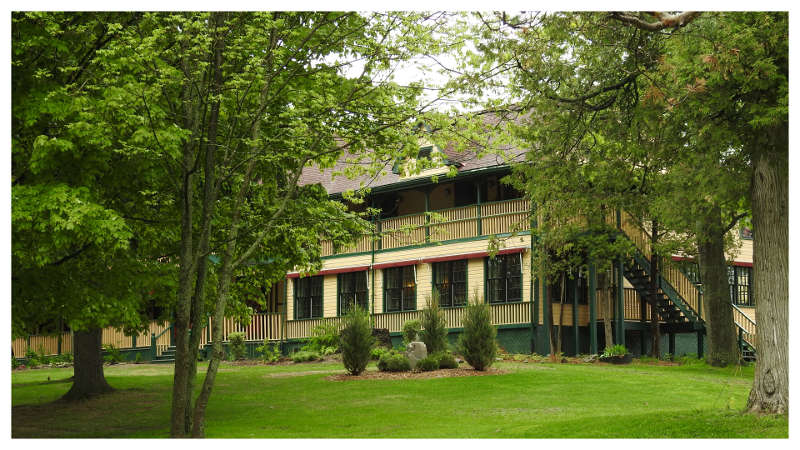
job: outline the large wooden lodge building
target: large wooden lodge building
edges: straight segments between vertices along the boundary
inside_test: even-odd
[[[330,242],[321,241],[323,266],[316,274],[288,273],[286,279],[272,286],[265,307],[255,312],[249,325],[242,326],[226,318],[225,333],[244,330],[250,342],[279,341],[286,352],[299,347],[323,321],[338,322],[349,307],[357,303],[371,312],[375,328],[388,329],[394,342],[399,344],[402,324],[417,317],[429,298],[438,297],[455,343],[466,302],[475,295],[489,304],[501,348],[510,353],[550,353],[548,327],[562,326],[562,350],[566,355],[601,353],[605,345],[603,322],[612,321],[615,344],[622,341],[633,354],[648,353],[651,326],[646,322],[656,309],[661,319],[662,353],[703,353],[702,287],[691,264],[666,264],[661,271],[656,295],[649,295],[649,238],[636,222],[623,211],[608,219],[640,250],[632,257],[613,265],[610,288],[604,291],[596,283],[598,268],[590,266],[568,282],[563,304],[559,286],[548,286],[531,272],[531,226],[531,202],[500,180],[511,172],[509,161],[495,155],[482,156],[426,146],[419,153],[437,162],[439,167],[416,173],[407,170],[408,160],[387,168],[383,176],[355,179],[331,176],[346,164],[344,159],[334,168],[322,170],[308,166],[301,177],[301,184],[320,183],[333,198],[367,185],[371,190],[366,203],[382,211],[373,222],[373,231],[345,250],[335,252]],[[738,233],[739,249],[730,256],[729,277],[734,318],[742,346],[755,347],[754,300],[752,296],[752,238],[743,229]],[[170,345],[167,325],[154,324],[149,331],[132,338],[110,329],[103,338],[121,348],[151,348],[151,357],[160,358]],[[488,248],[491,235],[500,239],[501,248],[490,258]],[[15,343],[15,354],[23,354],[25,343]],[[210,341],[209,327],[205,327],[203,343]],[[444,176],[453,166],[457,170],[455,177]],[[27,346],[37,348],[28,338]]]

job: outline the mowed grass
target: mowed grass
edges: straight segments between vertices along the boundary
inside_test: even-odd
[[[344,372],[340,363],[311,363],[285,366],[236,366],[223,364],[207,411],[207,437],[272,438],[593,438],[701,438],[788,437],[788,418],[741,414],[752,382],[753,367],[716,369],[704,365],[658,366],[636,364],[625,366],[534,363],[501,363],[496,366],[508,372],[502,375],[429,379],[329,381],[327,375]],[[55,402],[70,386],[71,369],[30,370],[12,373],[12,437],[66,437],[168,437],[172,366],[150,365],[120,365],[105,368],[106,378],[117,391],[107,396],[73,404]]]

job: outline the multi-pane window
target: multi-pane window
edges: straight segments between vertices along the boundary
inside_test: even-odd
[[[486,287],[487,301],[490,303],[500,303],[517,302],[522,301],[522,285],[521,262],[521,254],[509,254],[507,255],[501,255],[487,259],[486,282]]]
[[[416,275],[414,266],[404,266],[384,269],[384,306],[385,312],[407,311],[416,310]]]
[[[728,266],[728,279],[730,288],[731,302],[734,304],[744,306],[754,306],[752,291],[752,267]]]
[[[341,273],[337,277],[338,311],[339,315],[345,315],[353,305],[357,305],[365,310],[368,309],[367,271],[359,271],[359,272]]]
[[[452,261],[433,263],[433,281],[435,290],[439,297],[439,305],[443,307],[465,306],[467,299],[467,260]]]
[[[318,318],[323,316],[323,276],[315,276],[311,277],[299,278],[295,280],[295,308],[294,313],[295,319],[299,319]]]

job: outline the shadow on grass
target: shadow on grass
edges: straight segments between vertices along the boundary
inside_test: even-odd
[[[12,427],[12,438],[86,438],[101,437],[105,438],[142,436],[143,437],[168,437],[169,411],[169,398],[162,389],[156,391],[137,388],[115,389],[117,390],[104,395],[83,400],[68,402],[59,399],[53,402],[13,406],[11,410]]]
[[[37,386],[57,384],[64,383],[71,383],[75,377],[70,377],[61,379],[51,380],[48,377],[48,380],[32,382],[16,383],[12,383],[12,388],[17,388]]]

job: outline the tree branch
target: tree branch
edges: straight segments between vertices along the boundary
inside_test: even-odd
[[[680,28],[689,24],[702,13],[694,11],[688,11],[682,13],[673,15],[660,12],[649,12],[658,20],[655,22],[647,22],[634,15],[622,12],[611,12],[610,17],[621,22],[631,25],[639,29],[646,31],[654,32],[662,30],[666,28]]]

